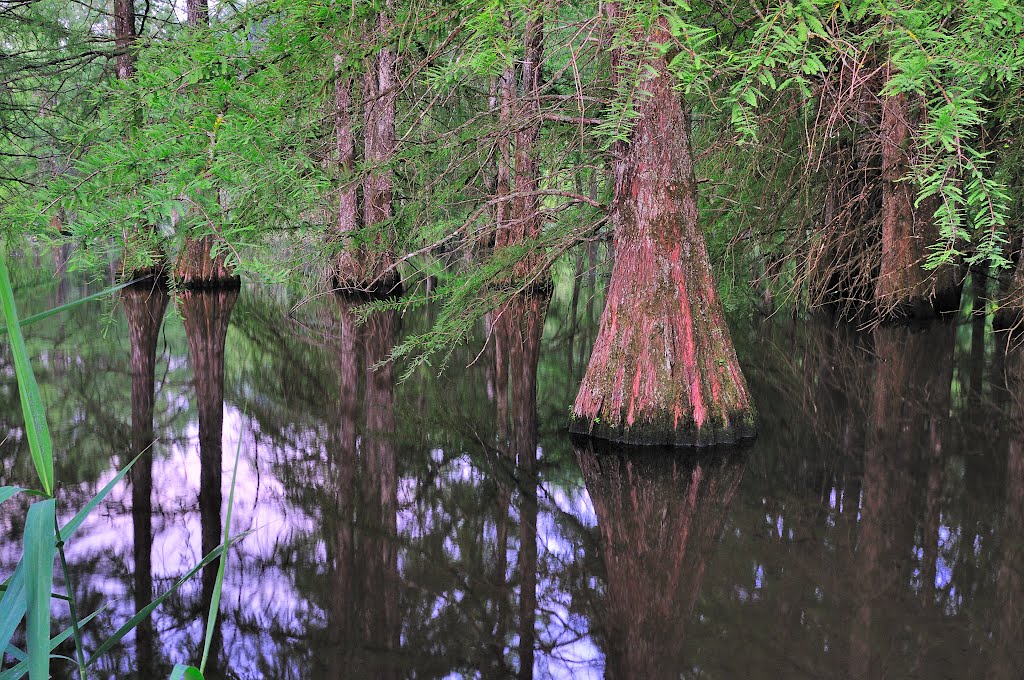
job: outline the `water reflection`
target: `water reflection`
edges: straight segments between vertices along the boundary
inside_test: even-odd
[[[169,298],[162,286],[137,286],[122,290],[120,297],[127,321],[130,343],[131,395],[131,458],[143,454],[129,474],[131,489],[131,513],[133,532],[133,587],[135,610],[140,610],[154,599],[152,558],[153,542],[153,505],[152,501],[153,479],[153,457],[151,449],[155,442],[154,422],[156,354],[159,335]],[[155,667],[159,644],[151,619],[145,619],[136,630],[137,676],[141,678],[156,676]],[[58,287],[58,297],[64,296],[65,285]]]
[[[742,476],[742,454],[721,452],[683,457],[676,453],[605,447],[595,452],[593,441],[577,445],[577,455],[597,518],[607,585],[606,599],[600,616],[607,649],[607,678],[685,678],[698,659],[688,655],[687,634],[705,574],[708,556],[715,546]]]
[[[222,543],[223,469],[223,451],[225,344],[232,311],[239,294],[237,290],[187,291],[179,301],[194,377],[195,401],[198,415],[199,465],[200,469],[198,498],[201,532],[201,549],[203,556],[216,549]],[[214,593],[220,560],[215,560],[202,570],[199,608],[205,625]],[[212,635],[207,669],[211,677],[223,677],[220,658],[222,645],[221,618],[217,616]]]
[[[396,454],[392,434],[394,430],[394,385],[392,365],[388,360],[393,344],[397,319],[394,311],[374,313],[361,326],[354,311],[362,301],[341,296],[337,297],[337,356],[340,378],[338,411],[329,460],[334,510],[325,514],[324,540],[332,569],[328,635],[330,654],[326,677],[360,677],[399,678],[398,654],[400,640],[397,517],[398,512]]]
[[[585,277],[544,297],[520,298],[491,314],[470,343],[454,347],[443,372],[427,366],[399,381],[407,366],[385,361],[398,342],[427,328],[430,312],[375,312],[363,320],[351,299],[325,298],[295,310],[286,290],[245,289],[238,298],[198,293],[177,302],[181,318],[165,313],[162,293],[123,295],[124,316],[74,312],[28,328],[57,442],[75,443],[60,465],[69,507],[95,493],[125,456],[159,441],[131,478],[88,522],[70,552],[85,610],[109,604],[86,638],[93,647],[221,540],[225,490],[236,439],[243,442],[233,530],[256,530],[230,553],[214,672],[232,678],[380,677],[646,677],[841,678],[1022,677],[1024,516],[1022,353],[1003,353],[973,322],[914,331],[789,324],[738,325],[734,334],[766,427],[742,459],[712,456],[661,458],[573,447],[563,430],[596,321],[586,308],[597,293]],[[99,664],[96,677],[167,677],[172,663],[198,660],[212,576],[205,574],[158,609],[150,624]],[[31,472],[17,431],[12,371],[0,360],[10,439],[0,447],[0,484],[18,484]],[[0,556],[6,570],[20,549],[15,538],[2,538]],[[79,297],[80,284],[30,290]],[[52,298],[26,300],[26,314],[51,306]]]

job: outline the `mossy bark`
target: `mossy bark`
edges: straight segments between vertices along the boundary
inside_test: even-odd
[[[644,66],[655,75],[642,81],[636,126],[616,171],[613,215],[615,259],[597,340],[573,409],[571,431],[615,441],[634,444],[707,445],[737,441],[754,433],[754,411],[718,297],[704,240],[698,221],[697,188],[690,145],[689,116],[664,56],[649,56]],[[643,39],[652,43],[672,42],[666,19],[660,19]]]

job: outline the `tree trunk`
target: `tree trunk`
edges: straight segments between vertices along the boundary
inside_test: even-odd
[[[117,77],[121,80],[128,80],[134,77],[135,71],[135,59],[134,50],[136,41],[134,0],[114,0],[113,10],[114,14],[114,23],[115,45],[117,51],[116,62]]]
[[[902,93],[883,97],[880,131],[882,173],[881,258],[874,298],[880,317],[899,319],[929,317],[956,310],[959,306],[960,289],[953,266],[947,264],[930,271],[924,268],[929,248],[937,239],[938,234],[933,219],[936,203],[928,199],[915,208],[916,186],[904,180],[912,166],[914,150],[913,136],[921,118],[923,102]]]
[[[175,279],[185,287],[191,289],[232,288],[240,286],[240,277],[226,264],[224,252],[212,255],[216,238],[211,235],[199,237],[186,236],[175,267]]]
[[[216,238],[213,234],[198,237],[186,235],[175,266],[175,279],[184,287],[193,289],[210,288],[232,288],[240,285],[240,279],[228,265],[223,251],[213,254]],[[210,21],[207,0],[187,0],[187,23],[191,28],[207,27]]]
[[[390,46],[383,46],[367,60],[363,81],[364,123],[364,161],[369,169],[363,179],[363,226],[374,231],[375,242],[370,247],[350,248],[336,260],[336,287],[378,294],[392,294],[401,287],[401,279],[395,267],[395,258],[391,248],[393,228],[389,223],[393,218],[392,173],[389,164],[393,161],[396,146],[395,133],[397,83],[396,78],[396,54]],[[374,40],[381,42],[390,41],[391,19],[386,10],[376,13],[371,31]],[[347,142],[351,129],[350,118],[341,114],[338,119],[339,161],[344,163],[346,151],[340,147]],[[339,215],[340,231],[348,225],[349,198],[343,194],[342,207],[346,216]],[[338,107],[352,100],[341,95]]]
[[[542,10],[527,19],[524,35],[524,56],[521,74],[521,104],[519,108],[519,127],[515,135],[514,171],[515,175],[515,197],[511,202],[508,242],[514,244],[526,244],[540,236],[542,226],[539,213],[537,144],[541,129],[540,92],[544,34]],[[537,256],[529,256],[516,263],[513,272],[518,281],[534,274],[538,261]]]
[[[664,56],[648,56],[645,65],[656,74],[640,83],[638,118],[624,157],[617,164],[612,218],[616,256],[597,340],[573,410],[572,431],[621,442],[640,444],[701,445],[732,442],[754,433],[754,412],[719,301],[697,212],[697,188],[691,153],[688,115]],[[637,36],[643,43],[671,43],[666,18],[660,18],[645,36]]]
[[[1011,278],[1000,299],[993,323],[995,330],[1001,330],[1018,329],[1024,319],[1024,250],[1018,254],[1018,259]]]
[[[186,0],[187,24],[192,27],[209,25],[210,20],[207,0]]]

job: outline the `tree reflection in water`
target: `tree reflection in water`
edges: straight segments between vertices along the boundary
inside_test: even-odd
[[[195,396],[198,414],[200,475],[199,488],[199,503],[202,555],[212,552],[222,542],[223,470],[223,446],[225,343],[232,311],[239,294],[238,289],[191,291],[183,293],[180,304],[194,377]],[[213,597],[220,559],[202,569],[200,606],[205,620]],[[211,678],[224,676],[220,656],[222,641],[222,619],[219,615],[215,622],[207,671]]]
[[[608,589],[601,618],[606,647],[606,675],[610,678],[684,678],[696,661],[686,655],[687,632],[704,578],[709,553],[714,549],[743,474],[742,455],[737,452],[652,452],[648,450],[603,447],[583,441],[575,448],[597,519]]]
[[[399,382],[406,365],[380,365],[404,334],[424,331],[430,310],[373,314],[360,323],[350,302],[327,297],[293,314],[285,295],[247,288],[237,302],[196,293],[164,320],[153,377],[161,297],[123,295],[127,328],[82,311],[34,325],[28,339],[34,357],[57,345],[63,366],[39,360],[40,384],[50,404],[55,442],[74,442],[74,454],[61,459],[67,506],[93,495],[125,456],[159,438],[159,445],[89,521],[68,552],[85,609],[110,606],[84,633],[94,646],[222,539],[224,464],[220,442],[246,414],[234,530],[257,529],[231,552],[221,609],[216,673],[239,678],[373,677],[658,677],[829,678],[1022,677],[1022,575],[1021,354],[976,350],[985,337],[974,325],[864,331],[801,324],[756,325],[734,333],[766,426],[740,462],[688,453],[665,459],[573,448],[562,427],[582,365],[594,319],[566,325],[574,295],[580,316],[591,293],[566,286],[546,298],[522,298],[494,311],[473,342],[455,347],[444,373],[426,366]],[[99,677],[167,677],[171,663],[199,655],[213,569],[158,609],[150,625],[96,666]],[[11,440],[0,448],[0,484],[18,484],[24,451],[13,423]],[[0,564],[13,564],[21,544],[0,539]],[[3,372],[1,394],[10,397],[13,377]],[[25,310],[46,309],[53,301],[38,299]]]
[[[152,515],[153,464],[154,426],[155,374],[157,344],[169,298],[163,287],[143,284],[123,290],[120,294],[120,300],[126,314],[130,341],[131,403],[131,450],[128,459],[143,454],[129,474],[131,489],[131,511],[133,531],[133,587],[135,610],[140,610],[152,601],[154,595],[152,559],[153,542]],[[151,618],[146,618],[136,629],[137,678],[156,677],[156,661],[159,645]],[[63,283],[57,290],[62,297],[64,287]]]

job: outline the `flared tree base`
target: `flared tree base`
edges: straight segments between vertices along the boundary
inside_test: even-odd
[[[240,288],[241,278],[228,266],[222,254],[212,255],[214,241],[211,235],[196,239],[187,238],[176,264],[174,274],[175,281],[186,289],[195,290],[228,290]]]
[[[647,447],[698,448],[741,445],[756,438],[756,419],[750,411],[730,413],[728,424],[706,422],[698,427],[693,420],[677,427],[671,420],[637,423],[632,426],[614,426],[600,420],[590,420],[574,416],[570,421],[569,431],[573,438],[581,442],[589,439],[622,445]]]

